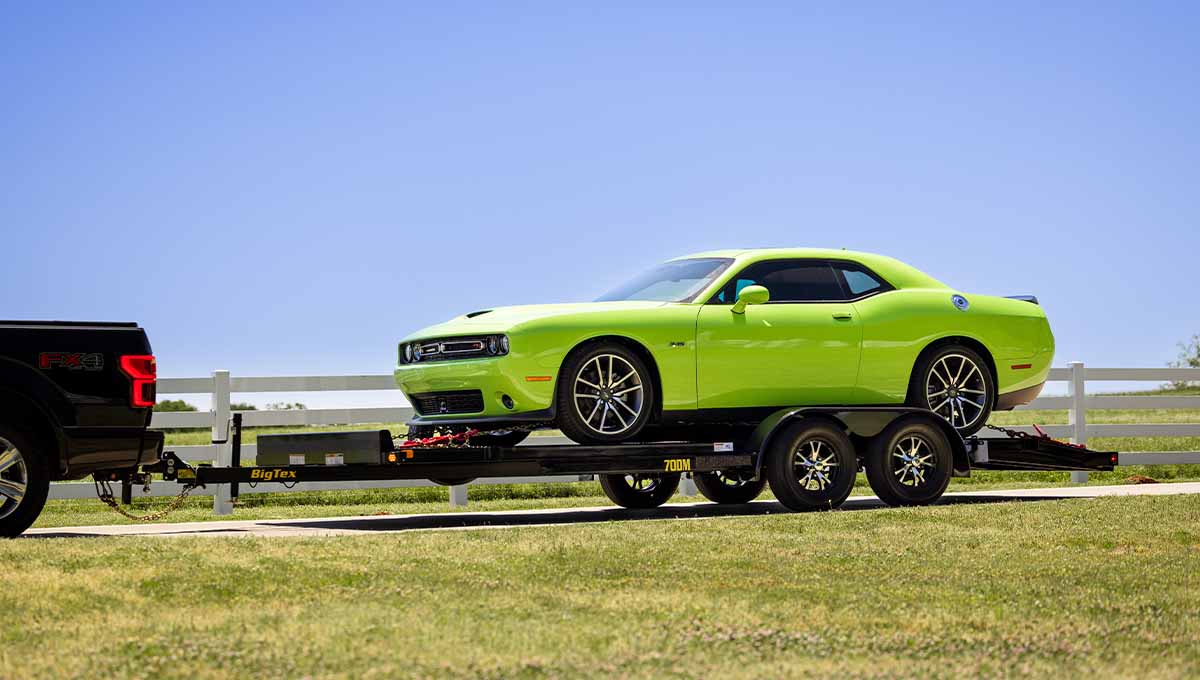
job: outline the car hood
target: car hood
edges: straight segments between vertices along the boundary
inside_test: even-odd
[[[429,338],[467,334],[500,333],[507,332],[518,326],[529,322],[583,314],[643,310],[661,307],[671,303],[648,301],[616,301],[610,302],[571,303],[524,305],[500,307],[472,312],[410,334],[401,342]]]

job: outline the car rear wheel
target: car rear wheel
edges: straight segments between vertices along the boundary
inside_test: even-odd
[[[914,382],[910,389],[910,403],[932,411],[946,420],[964,437],[975,433],[984,426],[995,402],[995,387],[988,365],[978,353],[967,347],[955,344],[942,347],[923,358],[914,371]]]
[[[557,402],[558,426],[566,436],[576,442],[586,444],[615,443],[635,439],[648,422],[655,403],[655,388],[648,368],[636,353],[618,342],[599,342],[571,355],[561,369]]]
[[[9,426],[0,426],[0,537],[16,537],[33,524],[43,508],[47,498],[49,486],[49,475],[44,456],[34,447],[34,440],[25,433]]]
[[[603,490],[612,502],[623,507],[633,509],[644,509],[658,507],[667,501],[676,491],[680,482],[680,475],[676,473],[670,474],[634,474],[628,475],[612,474],[600,475],[600,483]]]
[[[750,502],[757,498],[762,492],[767,482],[765,477],[754,480],[753,471],[740,472],[736,471],[719,471],[706,473],[698,473],[693,476],[693,480],[697,488],[704,497],[713,502],[723,504],[742,504]]]

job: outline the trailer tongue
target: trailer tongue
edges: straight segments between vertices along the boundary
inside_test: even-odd
[[[240,462],[242,428],[240,414],[235,414],[231,431],[234,464],[228,467],[191,466],[168,450],[159,462],[130,477],[96,476],[99,486],[110,482],[145,483],[153,473],[183,485],[183,491],[216,484],[250,485],[363,480],[431,479],[453,484],[473,478],[551,475],[598,475],[608,497],[620,506],[646,508],[666,502],[684,474],[694,476],[702,493],[712,501],[730,503],[751,501],[768,482],[782,504],[793,510],[837,508],[849,494],[857,472],[863,469],[877,495],[889,505],[921,505],[937,501],[953,476],[968,476],[972,468],[995,470],[1110,471],[1118,462],[1118,455],[1004,429],[1009,436],[961,438],[946,422],[929,411],[911,408],[847,407],[813,407],[781,410],[730,441],[631,443],[602,446],[565,445],[461,446],[456,441],[416,442],[396,439],[386,430],[259,436],[259,462],[278,463],[243,467]]]

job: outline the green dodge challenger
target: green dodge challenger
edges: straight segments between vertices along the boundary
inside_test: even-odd
[[[490,432],[472,443],[514,445],[528,435],[523,426],[554,425],[578,443],[695,439],[716,428],[749,426],[777,408],[808,405],[914,405],[934,410],[966,436],[982,428],[992,410],[1007,410],[1036,398],[1048,375],[1055,343],[1044,312],[1033,297],[1006,298],[962,293],[897,260],[873,254],[821,249],[759,249],[710,252],[667,261],[591,303],[515,306],[476,311],[414,333],[400,342],[396,381],[414,408],[413,432],[419,435],[468,427]]]

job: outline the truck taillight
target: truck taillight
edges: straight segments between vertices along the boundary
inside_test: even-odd
[[[156,385],[157,373],[155,356],[150,355],[125,355],[120,357],[120,368],[131,380],[131,405],[140,408],[151,408],[155,405],[156,397]]]

